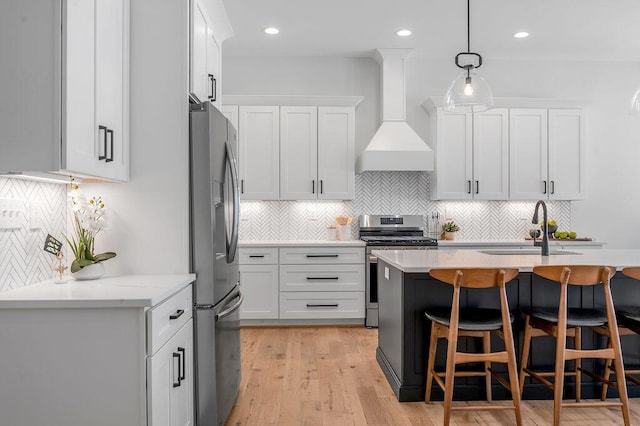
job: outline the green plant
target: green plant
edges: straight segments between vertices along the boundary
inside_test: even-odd
[[[72,183],[69,196],[73,213],[73,217],[75,236],[70,237],[64,236],[73,253],[75,258],[71,265],[70,272],[77,272],[84,267],[96,263],[110,259],[117,255],[113,252],[108,252],[97,254],[94,253],[95,236],[107,225],[105,205],[101,198],[94,197],[88,200],[80,191],[77,184]]]
[[[450,221],[443,224],[442,229],[445,232],[455,232],[459,231],[459,226],[452,221]]]

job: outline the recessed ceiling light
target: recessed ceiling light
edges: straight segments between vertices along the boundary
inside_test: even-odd
[[[274,35],[279,33],[279,29],[274,27],[269,27],[264,29],[264,33],[271,35]]]
[[[518,38],[525,38],[529,36],[529,33],[527,32],[521,31],[523,32],[515,32],[517,33],[513,34],[513,37]]]
[[[412,32],[410,30],[406,29],[401,29],[397,31],[396,30],[396,35],[403,37],[405,37],[411,35]]]

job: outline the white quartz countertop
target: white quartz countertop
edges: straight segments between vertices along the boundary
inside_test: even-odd
[[[523,253],[533,253],[529,254],[501,255],[488,254],[475,250],[374,250],[372,254],[404,272],[411,273],[427,272],[434,268],[456,268],[461,267],[468,268],[483,267],[506,268],[518,268],[522,272],[531,272],[533,267],[539,265],[569,265],[574,264],[603,265],[614,266],[619,270],[627,266],[640,266],[640,250],[620,249],[590,249],[586,248],[566,251],[581,254],[553,255],[544,258],[539,254],[540,248],[536,247],[534,253],[533,249],[522,250]],[[503,250],[484,250],[494,252]],[[513,248],[514,252],[519,250]]]
[[[533,240],[527,240],[523,238],[521,239],[495,239],[489,240],[485,239],[481,240],[438,240],[438,247],[449,248],[482,247],[502,247],[525,246],[529,245],[533,247]],[[597,240],[587,241],[583,241],[567,239],[550,241],[549,242],[549,246],[602,246],[606,244],[606,242]]]
[[[51,280],[0,293],[0,308],[79,308],[152,307],[186,287],[195,280],[195,274],[180,274],[176,275],[134,275],[111,277],[88,281],[77,281],[72,278],[67,283],[57,284]]]
[[[256,246],[265,247],[283,247],[301,246],[305,247],[314,246],[330,246],[347,247],[349,246],[364,247],[365,243],[360,240],[332,241],[327,240],[239,240],[239,247],[258,247]]]

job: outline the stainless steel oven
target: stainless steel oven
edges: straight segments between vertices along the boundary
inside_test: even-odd
[[[365,295],[366,301],[366,311],[365,326],[370,327],[378,327],[378,304],[377,257],[371,254],[373,250],[399,250],[416,249],[420,250],[437,248],[437,239],[425,237],[423,229],[423,217],[419,215],[361,215],[360,220],[360,239],[366,242],[366,269],[365,273],[366,279]]]

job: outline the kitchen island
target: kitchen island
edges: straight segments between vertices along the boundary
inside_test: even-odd
[[[513,328],[518,362],[522,343],[523,318],[516,311],[533,306],[557,307],[559,299],[559,285],[531,274],[533,266],[582,264],[615,266],[619,271],[626,266],[640,266],[640,250],[585,249],[566,251],[553,251],[550,257],[542,257],[537,250],[528,250],[389,250],[372,252],[378,257],[379,309],[379,340],[376,358],[399,401],[422,401],[424,397],[430,323],[423,315],[427,306],[451,306],[453,287],[432,278],[428,273],[432,268],[472,268],[476,267],[519,268],[520,274],[506,286],[510,307],[516,314]],[[640,306],[640,283],[625,277],[618,272],[612,280],[612,291],[616,305]],[[535,368],[553,370],[555,342],[553,338],[537,338],[531,350],[530,364]],[[569,307],[602,307],[604,298],[601,287],[569,287]],[[461,289],[461,307],[483,307],[500,308],[497,289],[483,290]],[[455,400],[485,399],[484,379],[470,377],[456,379]],[[628,336],[621,339],[626,367],[637,367],[640,362],[639,336]],[[537,382],[527,378],[523,395],[523,399],[553,399],[552,391]],[[600,384],[583,375],[582,394],[585,398],[599,398]],[[595,337],[590,330],[583,329],[582,348],[605,347],[605,339]],[[458,346],[467,351],[481,351],[481,341],[462,337]],[[444,340],[439,342],[435,368],[443,372],[447,345]],[[494,380],[493,392],[495,399],[510,399],[509,393]],[[583,368],[602,372],[602,363],[584,359]],[[565,399],[574,396],[574,381],[568,378],[565,385]],[[492,335],[492,350],[500,349],[504,346],[498,337]],[[640,397],[640,387],[629,384],[629,396]],[[432,399],[441,400],[443,395],[439,387],[434,386]],[[507,366],[497,364],[492,368],[503,373]]]

